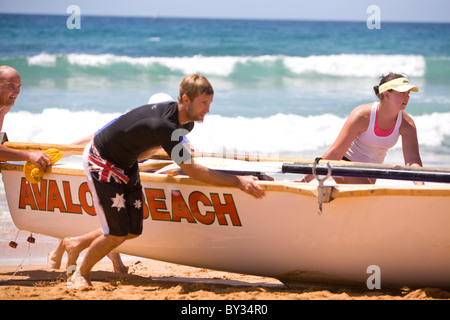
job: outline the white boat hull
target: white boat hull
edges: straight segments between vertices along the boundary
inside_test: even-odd
[[[298,283],[315,283],[365,286],[372,273],[368,267],[378,265],[381,287],[450,287],[450,188],[446,186],[415,186],[411,183],[391,188],[380,186],[331,186],[332,201],[323,204],[323,213],[318,215],[317,186],[305,184],[261,182],[266,191],[266,198],[257,200],[237,189],[205,185],[184,177],[168,177],[164,175],[141,173],[144,190],[144,230],[142,235],[121,245],[117,251],[132,255],[192,266],[278,278],[287,284]],[[82,170],[53,167],[40,184],[32,185],[25,181],[20,166],[2,165],[2,174],[11,215],[17,228],[58,238],[83,234],[99,227],[97,218],[92,210],[92,200]]]

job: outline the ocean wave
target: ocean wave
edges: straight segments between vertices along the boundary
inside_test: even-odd
[[[343,77],[377,77],[381,74],[393,71],[417,77],[425,76],[426,71],[426,58],[420,55],[384,55],[344,54],[301,57],[278,55],[248,56],[204,56],[200,55],[181,57],[139,57],[119,56],[111,54],[80,54],[76,53],[56,55],[45,53],[25,58],[28,66],[36,66],[50,68],[62,68],[70,66],[74,67],[104,69],[113,71],[114,67],[128,67],[130,72],[146,72],[150,71],[181,74],[187,74],[197,72],[212,76],[226,77],[233,76],[243,76],[254,73],[256,75],[271,75],[294,76],[313,74]]]
[[[381,73],[396,72],[418,77],[425,75],[426,67],[425,57],[418,55],[372,55],[350,54],[343,54],[339,55],[300,57],[287,57],[284,63],[288,69],[295,73],[300,74],[311,72],[336,76],[379,76]]]
[[[195,128],[188,136],[196,148],[205,152],[216,152],[231,151],[239,153],[256,154],[296,154],[309,150],[315,150],[327,148],[333,143],[346,119],[329,113],[316,116],[304,116],[280,113],[269,117],[228,117],[212,114],[206,116],[204,123],[196,124]],[[93,133],[111,120],[120,115],[119,113],[102,113],[95,111],[81,111],[77,112],[61,109],[46,109],[40,114],[25,112],[10,112],[3,129],[7,134],[10,141],[45,143],[66,144]],[[413,117],[417,127],[419,145],[439,149],[441,145],[450,145],[450,112],[445,113],[436,113]],[[401,146],[400,138],[397,148]]]

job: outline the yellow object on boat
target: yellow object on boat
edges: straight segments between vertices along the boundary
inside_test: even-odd
[[[36,165],[28,161],[27,161],[23,168],[26,180],[31,183],[36,183],[40,182],[43,178],[44,174],[44,172],[39,169]],[[63,153],[58,150],[58,149],[55,148],[51,148],[47,150],[44,153],[48,155],[50,158],[51,165],[53,165],[63,157]]]

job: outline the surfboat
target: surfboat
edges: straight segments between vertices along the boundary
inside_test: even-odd
[[[126,242],[117,249],[120,253],[185,265],[225,271],[277,278],[287,285],[310,284],[365,286],[376,271],[382,287],[450,287],[450,184],[433,183],[418,187],[410,181],[392,184],[358,185],[338,185],[331,183],[321,186],[317,183],[294,183],[291,178],[259,182],[266,192],[264,199],[256,199],[236,188],[214,186],[201,183],[183,175],[175,176],[159,172],[144,172],[140,171],[143,187],[144,231],[140,237]],[[81,162],[69,156],[46,170],[43,180],[37,184],[29,184],[24,177],[23,163],[2,163],[0,167],[11,216],[16,228],[52,237],[61,238],[83,234],[99,227]],[[259,164],[246,163],[257,171]],[[228,164],[241,164],[238,160],[228,160]],[[318,198],[323,202],[320,213]]]

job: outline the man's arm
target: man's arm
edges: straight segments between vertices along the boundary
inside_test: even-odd
[[[182,170],[193,179],[201,181],[206,183],[215,185],[236,187],[258,199],[259,199],[265,196],[264,190],[259,186],[257,182],[258,178],[254,176],[240,176],[227,174],[212,170],[202,165],[194,163],[194,162],[191,158],[191,164],[187,164],[183,163],[179,165]]]
[[[46,167],[50,165],[50,157],[43,152],[32,152],[20,150],[13,149],[2,145],[0,145],[0,160],[5,161],[28,161],[37,165],[39,169],[43,171]]]

